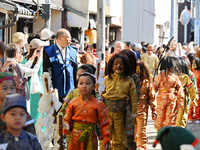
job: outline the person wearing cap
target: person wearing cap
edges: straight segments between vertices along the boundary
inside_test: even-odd
[[[54,35],[54,31],[53,33],[50,29],[47,28],[46,28],[42,29],[42,30],[40,34],[40,38],[43,42],[44,46],[48,46],[51,45],[50,40],[52,40],[52,36]]]
[[[49,73],[51,77],[53,88],[59,89],[58,90],[59,95],[59,99],[62,103],[63,102],[63,98],[68,94],[70,90],[74,89],[75,85],[76,77],[77,63],[76,58],[77,50],[70,46],[71,40],[71,35],[69,31],[63,28],[62,28],[57,31],[56,38],[56,43],[48,47],[45,47],[43,61],[44,59],[43,66],[43,71],[45,72],[49,72]]]
[[[10,95],[5,96],[5,100],[3,106],[3,114],[1,114],[1,117],[4,122],[6,122],[7,128],[8,129],[0,133],[0,144],[7,143],[8,143],[8,145],[7,150],[12,150],[16,149],[20,150],[21,149],[38,150],[42,150],[41,146],[36,136],[30,133],[23,130],[23,128],[25,124],[28,117],[26,102],[26,99],[22,96],[18,94],[14,94]]]
[[[147,53],[140,56],[141,57],[141,61],[142,60],[148,64],[149,65],[149,69],[151,77],[151,81],[153,80],[153,76],[154,72],[158,65],[159,61],[158,57],[153,53],[153,47],[150,43],[147,48]]]
[[[5,96],[11,94],[15,94],[16,92],[14,78],[13,74],[10,72],[0,72],[0,115],[2,114],[2,110],[4,99],[5,101]],[[2,121],[1,117],[0,119],[0,132],[6,129],[6,123]]]
[[[35,39],[40,39],[40,35],[36,33],[32,33],[28,36],[27,40],[27,44],[26,42],[25,47],[28,52],[26,52],[24,56],[26,56],[29,52],[30,47],[30,43],[33,39],[37,38]]]
[[[26,79],[36,72],[38,72],[39,66],[40,68],[39,64],[42,56],[41,53],[36,53],[35,51],[33,55],[30,59],[25,65],[19,63],[21,62],[23,57],[21,54],[19,46],[15,44],[11,43],[6,50],[7,60],[4,64],[3,67],[2,71],[9,71],[13,73],[16,86],[17,93],[21,94],[22,95],[27,99],[29,99],[29,94],[27,82],[28,80]],[[34,59],[37,55],[39,59],[38,59],[36,64],[33,69],[30,68],[32,64]]]
[[[16,92],[15,84],[14,79],[14,75],[10,72],[0,72],[0,116],[3,113],[2,110],[3,105],[6,95],[15,94]],[[30,114],[29,116],[26,124],[26,126],[24,126],[24,130],[33,134],[37,134],[35,132],[34,122],[36,122],[31,118]],[[7,128],[6,123],[2,121],[2,118],[0,118],[0,132],[4,131]]]
[[[188,146],[187,150],[194,150],[194,148],[197,144],[199,140],[191,133],[188,129],[179,127],[172,127],[168,126],[160,129],[157,135],[156,139],[153,143],[153,147],[157,147],[156,146],[159,141],[161,145],[163,150],[182,150],[185,144],[186,145],[191,145],[190,149]]]
[[[24,64],[28,62],[35,53],[40,53],[38,54],[43,55],[43,42],[39,39],[36,38],[31,40],[30,45],[29,54],[25,57],[24,58],[22,62],[20,63]],[[40,93],[32,94],[28,95],[30,96],[30,113],[33,119],[37,121],[37,117],[39,117],[38,110],[37,112],[38,106],[38,105],[40,98],[40,94],[43,94],[44,92],[43,88],[42,91]],[[41,62],[40,60],[39,68],[37,73],[40,81],[40,84],[42,85],[42,82],[41,76],[43,72],[43,60],[41,56]],[[29,68],[34,68],[34,66],[35,66],[38,59],[38,57],[37,55],[33,61],[32,66]],[[30,91],[30,86],[32,78],[31,76],[28,81],[28,86]],[[44,86],[41,86],[41,88],[42,87]]]

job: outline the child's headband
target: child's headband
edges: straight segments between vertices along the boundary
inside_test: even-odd
[[[78,81],[80,77],[83,76],[89,75],[90,76],[94,79],[94,80],[96,84],[96,79],[94,75],[88,72],[84,72],[83,74],[82,72],[78,78]]]

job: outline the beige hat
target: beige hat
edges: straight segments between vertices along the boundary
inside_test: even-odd
[[[41,35],[40,39],[43,40],[47,40],[51,38],[54,33],[55,32],[53,32],[49,29],[48,28],[44,28],[43,30],[42,28]]]
[[[31,40],[30,44],[30,48],[33,49],[35,49],[39,47],[43,46],[43,42],[39,39],[35,38],[36,39]]]

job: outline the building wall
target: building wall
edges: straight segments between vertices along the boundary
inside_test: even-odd
[[[152,43],[154,42],[154,29],[155,15],[155,0],[139,0],[141,1],[135,0],[125,0],[123,6],[123,28],[122,41],[124,41],[139,42],[144,41]]]
[[[51,29],[54,33],[58,32],[56,31],[62,27],[62,12],[61,11],[53,10],[52,10],[51,25]]]
[[[62,26],[62,12],[57,10],[52,10],[51,13],[51,27],[50,27],[53,32],[56,33],[58,29],[60,29]],[[44,27],[45,29],[45,21],[46,20],[42,19],[42,17],[38,15],[36,20],[33,24],[33,32],[36,33],[40,33],[40,32]]]
[[[75,10],[79,11],[80,12],[81,12],[86,15],[88,13],[89,1],[90,0],[65,0],[65,6],[72,8]]]
[[[154,35],[154,41],[153,43],[158,46],[162,44],[164,41],[168,39],[168,38],[167,34],[168,36],[169,28],[166,26],[169,25],[170,19],[170,15],[166,16],[167,13],[168,15],[171,11],[170,8],[166,8],[165,1],[167,0],[155,0],[155,15],[156,13],[155,21],[154,32],[155,30]]]

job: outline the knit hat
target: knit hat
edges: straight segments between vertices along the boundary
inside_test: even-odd
[[[153,147],[155,147],[159,140],[163,150],[180,150],[180,146],[184,144],[189,144],[194,146],[198,143],[198,139],[188,130],[184,128],[178,127],[172,127],[168,126],[160,129],[157,135],[156,139],[153,144]]]
[[[31,40],[30,44],[30,48],[33,49],[39,48],[39,47],[43,46],[43,42],[39,39],[35,38],[36,39]]]
[[[4,114],[10,109],[16,107],[20,107],[26,110],[27,113],[26,99],[22,96],[18,94],[13,94],[11,95],[6,95],[5,100],[3,106],[3,114]]]
[[[45,41],[48,40],[53,36],[54,32],[53,32],[49,29],[48,28],[44,28],[43,30],[42,28],[41,35],[40,39]]]
[[[14,80],[14,75],[10,72],[0,72],[0,82],[2,82],[2,81],[11,79]]]

